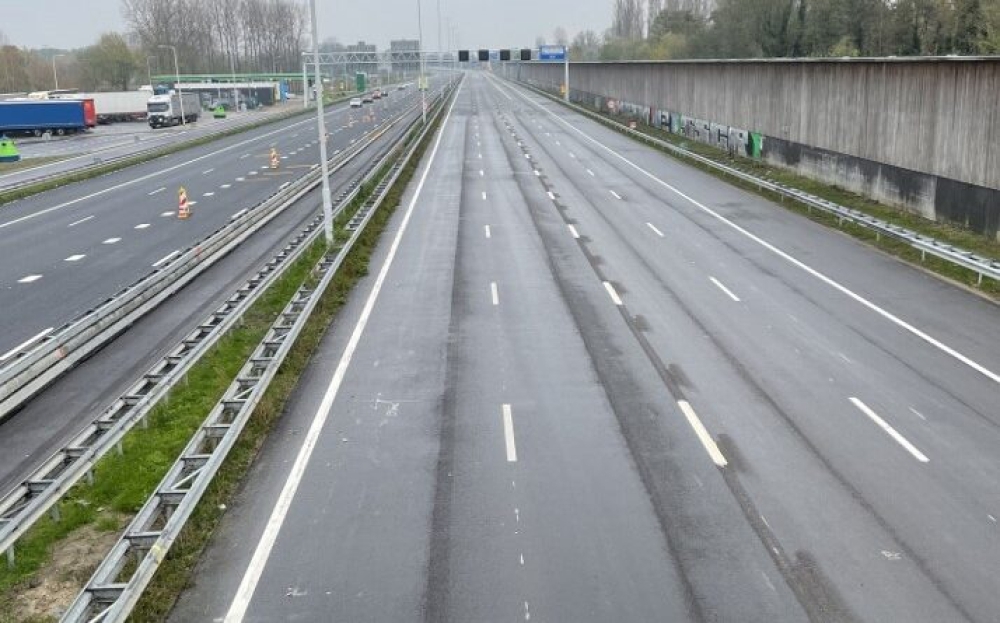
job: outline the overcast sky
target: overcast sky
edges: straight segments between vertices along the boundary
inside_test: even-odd
[[[610,25],[612,0],[441,0],[442,21],[449,18],[458,30],[458,43],[465,48],[496,48],[532,45],[539,34],[550,40],[555,27],[563,26],[571,36],[578,31],[590,29],[600,32]],[[125,29],[120,9],[120,0],[0,0],[0,28],[10,42],[18,46],[74,48],[91,44],[102,31]],[[332,36],[347,44],[362,39],[385,47],[390,39],[416,37],[417,0],[317,0],[321,38]],[[425,49],[434,50],[437,46],[437,0],[422,0]],[[442,44],[447,47],[447,26],[442,26]]]

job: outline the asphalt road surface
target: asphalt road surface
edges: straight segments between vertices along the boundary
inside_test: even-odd
[[[533,94],[480,73],[471,73],[377,253],[370,273],[328,335],[172,615],[176,622],[205,621],[998,621],[1000,569],[1000,430],[1000,315],[994,304],[667,157]]]

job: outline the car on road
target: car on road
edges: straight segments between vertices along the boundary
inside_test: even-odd
[[[377,100],[381,99],[381,92],[377,90],[373,92],[371,96],[373,100]]]
[[[373,103],[373,99],[371,94],[367,94],[362,97],[362,102],[367,104],[368,103]]]
[[[363,103],[361,98],[352,98],[350,101],[350,107],[353,108],[358,108],[362,107]]]
[[[386,98],[390,97],[389,96],[389,92],[385,90],[382,90],[381,93],[381,97]]]
[[[407,88],[406,84],[401,84],[397,86],[397,90],[401,91],[406,89]]]

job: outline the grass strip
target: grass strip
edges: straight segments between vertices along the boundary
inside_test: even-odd
[[[8,174],[22,170],[32,168],[63,160],[68,156],[45,156],[47,157],[23,158],[16,162],[6,162],[0,163],[0,175]]]
[[[368,272],[369,261],[382,233],[401,201],[406,188],[418,168],[423,156],[444,116],[436,121],[387,193],[383,203],[373,215],[324,293],[278,372],[259,403],[245,429],[215,477],[134,610],[129,621],[162,621],[167,617],[174,603],[191,580],[197,561],[225,513],[225,509],[261,448],[274,423],[283,412],[286,403],[329,327],[347,300],[352,289]],[[348,235],[343,227],[354,212],[346,209],[337,223],[338,242]]]
[[[66,185],[94,178],[103,175],[115,172],[184,150],[196,147],[305,114],[315,112],[314,108],[302,108],[259,121],[168,146],[151,152],[141,154],[94,168],[67,173],[63,176],[6,191],[0,192],[0,209],[7,203],[28,197]],[[348,99],[340,98],[328,101],[325,105],[331,105]]]
[[[575,103],[580,107],[597,114],[604,125],[637,141],[620,124],[636,120],[636,131],[670,143],[698,155],[772,182],[781,183],[911,230],[989,258],[1000,259],[1000,242],[944,222],[937,222],[875,201],[845,189],[814,180],[764,162],[731,155],[713,146],[645,124],[641,119],[628,117],[618,118],[588,105]],[[920,251],[897,239],[877,235],[875,231],[849,222],[841,223],[837,217],[746,181],[692,158],[657,145],[650,146],[736,187],[764,197],[814,221],[838,229],[883,251],[929,270],[948,279],[981,292],[996,300],[1000,298],[1000,283],[987,277],[977,286],[978,273],[930,254],[923,260]],[[549,93],[534,89],[558,103],[563,101]]]

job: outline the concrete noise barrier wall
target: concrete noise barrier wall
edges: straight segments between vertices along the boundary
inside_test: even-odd
[[[927,57],[919,58],[734,60],[584,63],[570,64],[571,99],[578,102],[634,117],[745,156],[756,157],[935,220],[948,221],[997,240],[1000,213],[1000,57]],[[557,93],[563,78],[563,65],[532,62],[509,67],[509,76]]]

